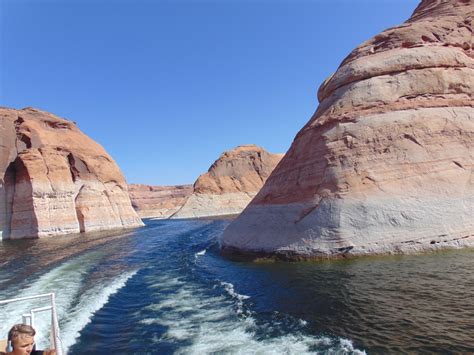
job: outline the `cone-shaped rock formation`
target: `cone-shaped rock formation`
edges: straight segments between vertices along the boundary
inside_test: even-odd
[[[474,5],[471,0],[423,0],[408,21],[401,25],[384,31],[353,50],[334,74],[323,83],[318,92],[320,104],[314,115],[297,135],[290,149],[252,202],[227,229],[221,239],[223,254],[271,254],[289,258],[304,258],[402,252],[414,252],[445,247],[474,246],[474,181],[473,177],[474,63],[472,24]]]
[[[223,153],[210,167],[208,172],[200,176],[195,183],[193,193],[182,207],[172,218],[193,218],[213,216],[232,215],[240,213],[248,204],[261,188],[268,177],[283,156],[282,154],[271,154],[262,148],[255,145],[244,145]]]
[[[45,236],[133,227],[142,225],[141,220],[132,208],[125,180],[117,165],[101,146],[85,135],[76,127],[75,123],[62,119],[46,112],[31,108],[20,110],[0,108],[0,238],[6,239],[33,238]]]

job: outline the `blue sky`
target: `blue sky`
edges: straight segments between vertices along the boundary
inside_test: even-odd
[[[354,47],[381,31],[406,20],[418,4],[417,0],[170,0],[82,0],[0,0],[0,58],[0,105],[15,108],[36,107],[77,122],[80,129],[105,147],[122,169],[128,182],[161,185],[192,183],[224,151],[242,144],[257,144],[272,152],[285,152],[298,132],[309,119],[317,106],[316,92],[322,81],[333,72]]]

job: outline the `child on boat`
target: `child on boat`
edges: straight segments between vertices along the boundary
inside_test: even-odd
[[[53,350],[47,350],[41,351],[35,350],[35,341],[34,337],[36,333],[33,327],[25,324],[18,324],[13,326],[10,330],[8,334],[8,344],[5,350],[7,352],[2,352],[0,348],[0,355],[55,355],[57,351]]]

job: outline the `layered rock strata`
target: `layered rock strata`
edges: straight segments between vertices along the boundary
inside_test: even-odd
[[[220,241],[223,253],[230,255],[275,255],[288,259],[331,257],[385,253],[416,252],[447,247],[474,246],[474,181],[473,177],[474,87],[474,54],[472,36],[473,1],[468,0],[423,0],[408,21],[399,26],[386,30],[353,50],[334,74],[323,83],[318,92],[319,106],[312,118],[297,135],[290,149],[253,201],[225,231]]]
[[[193,185],[158,186],[154,186],[138,184],[130,184],[128,187],[132,205],[140,217],[145,218],[168,218],[179,210],[193,192]]]
[[[0,235],[2,239],[34,238],[55,235],[141,226],[142,222],[132,207],[123,175],[117,165],[101,146],[82,133],[74,123],[46,112],[31,108],[19,110],[0,108],[0,135],[2,140],[0,147]]]
[[[182,207],[172,218],[193,218],[239,214],[248,204],[260,189],[274,168],[282,158],[283,154],[271,154],[262,148],[255,145],[244,145],[223,153],[213,164],[209,169],[209,171],[198,178],[194,185],[193,193]]]

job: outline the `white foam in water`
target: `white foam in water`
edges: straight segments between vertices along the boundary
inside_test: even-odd
[[[300,325],[305,326],[309,323],[308,322],[302,319],[299,319],[299,321]]]
[[[236,292],[235,292],[233,284],[225,282],[220,282],[220,285],[224,287],[224,288],[231,297],[236,300],[237,314],[240,315],[244,314],[249,315],[251,314],[246,313],[244,307],[244,300],[248,299],[251,297],[249,296],[240,294]]]
[[[242,301],[251,297],[249,296],[240,294],[236,292],[235,292],[233,284],[225,282],[220,282],[220,283],[229,294],[230,296],[239,300]]]
[[[93,314],[103,307],[108,301],[109,297],[115,293],[124,286],[128,280],[136,274],[138,270],[125,273],[119,277],[110,281],[108,284],[101,284],[96,287],[89,290],[80,296],[80,301],[74,308],[68,311],[67,317],[65,315],[61,330],[62,336],[62,345],[65,352],[74,344],[79,335],[79,333],[91,320]]]
[[[202,256],[206,254],[206,249],[203,250],[196,253],[195,254],[195,259],[196,259],[200,256]]]
[[[251,312],[245,310],[244,301],[251,297],[237,293],[232,284],[224,282],[220,284],[231,298],[223,296],[208,296],[197,286],[187,283],[177,284],[176,278],[164,275],[154,282],[154,287],[159,292],[158,285],[168,290],[174,287],[178,288],[170,296],[146,308],[147,313],[154,311],[158,313],[156,317],[149,317],[140,322],[147,325],[159,324],[167,328],[166,333],[159,339],[155,339],[156,343],[181,341],[192,344],[179,349],[174,353],[181,354],[207,354],[212,353],[249,354],[301,354],[312,353],[322,345],[328,354],[364,353],[353,348],[352,343],[348,340],[342,339],[336,340],[325,337],[318,337],[304,334],[299,332],[271,338],[260,338],[257,334],[258,328]]]
[[[2,295],[2,298],[22,297],[54,292],[56,293],[56,307],[61,330],[61,338],[63,350],[67,353],[70,346],[74,344],[80,332],[90,321],[94,313],[106,304],[110,296],[119,290],[137,271],[128,272],[117,278],[101,284],[80,294],[82,282],[85,276],[101,257],[100,252],[91,252],[69,260],[36,279],[28,286],[23,287],[21,292],[14,294]],[[49,305],[49,299],[42,301],[27,301],[0,306],[0,338],[5,338],[8,331],[13,324],[20,323],[22,314],[29,313],[30,309]],[[35,320],[35,327],[37,334],[35,338],[38,348],[46,348],[50,347],[49,334],[51,319],[50,311],[38,315]],[[73,308],[72,303],[78,299],[78,303]]]
[[[56,292],[56,306],[59,320],[66,313],[80,288],[83,276],[93,264],[100,256],[97,252],[91,253],[72,259],[44,274],[37,279],[31,282],[29,286],[22,287],[22,291],[15,294],[5,295],[5,297],[16,298]],[[36,300],[8,304],[0,308],[2,311],[0,314],[0,337],[4,336],[12,325],[17,323],[21,323],[22,318],[22,314],[28,313],[33,308],[50,305],[49,300],[45,299],[40,301]],[[46,312],[38,315],[35,321],[35,327],[37,332],[36,341],[40,348],[49,347],[49,332],[51,320],[50,312]]]

